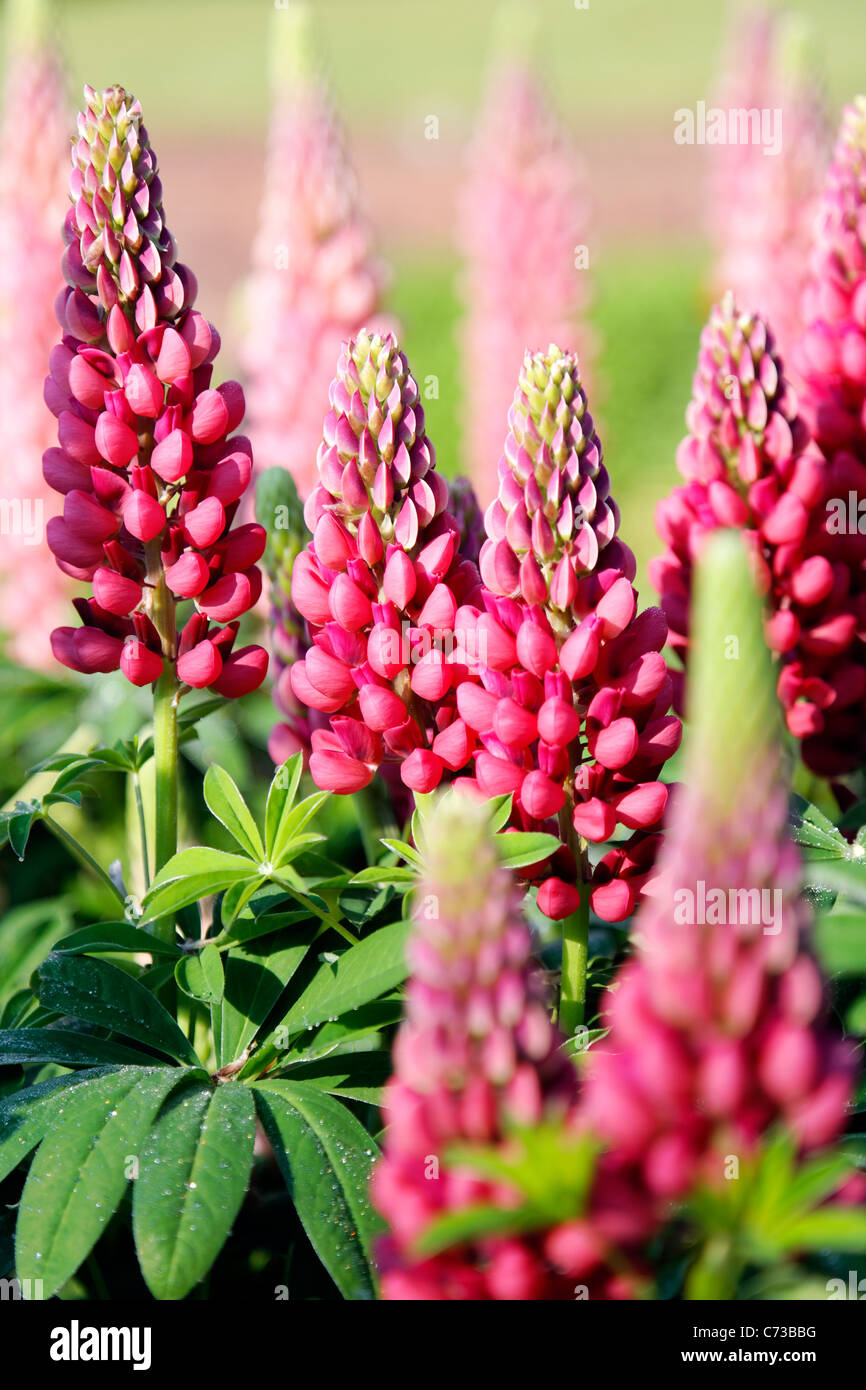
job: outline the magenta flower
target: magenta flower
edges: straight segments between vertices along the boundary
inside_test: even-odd
[[[65,665],[80,672],[107,672],[120,668],[134,685],[151,684],[171,664],[182,686],[211,689],[232,699],[257,687],[266,675],[267,653],[256,645],[233,651],[239,618],[257,602],[262,586],[257,563],[267,540],[262,526],[231,527],[251,475],[250,441],[232,434],[243,418],[244,398],[238,383],[210,386],[219,335],[193,307],[197,284],[190,269],[176,261],[175,243],[163,220],[161,184],[138,102],[117,86],[99,94],[89,87],[72,149],[71,206],[65,222],[64,289],[55,306],[64,336],[52,353],[44,398],[58,421],[59,447],[47,450],[43,464],[46,481],[64,496],[63,515],[48,523],[48,542],[62,571],[93,586],[93,597],[74,602],[83,625],[55,629],[51,637],[53,653]],[[178,636],[175,625],[176,603],[193,598],[196,608]]]
[[[729,294],[713,310],[703,333],[687,420],[689,433],[678,448],[677,465],[687,481],[657,506],[656,526],[668,549],[650,565],[650,578],[659,592],[669,627],[669,643],[685,665],[689,642],[689,615],[694,563],[708,534],[721,527],[742,528],[768,608],[767,641],[781,659],[778,689],[791,733],[802,740],[803,759],[817,772],[837,772],[856,763],[856,739],[845,748],[846,739],[860,726],[858,713],[866,688],[866,670],[858,661],[859,581],[848,560],[855,553],[863,554],[862,541],[834,537],[828,530],[828,502],[838,485],[824,459],[810,443],[808,429],[797,409],[769,328],[759,316],[740,312]]]
[[[317,482],[315,462],[327,392],[342,342],[366,324],[375,327],[384,274],[373,252],[371,235],[361,211],[356,183],[328,89],[319,72],[314,50],[311,7],[299,0],[273,16],[272,108],[265,187],[246,298],[248,328],[241,359],[246,374],[251,434],[258,466],[287,466],[304,498]]]
[[[509,432],[499,470],[499,494],[486,513],[488,538],[480,552],[484,610],[462,616],[477,660],[473,672],[481,683],[461,685],[457,697],[458,712],[480,741],[474,756],[474,777],[485,796],[512,792],[521,825],[562,831],[563,851],[544,872],[538,902],[546,914],[559,920],[576,911],[580,896],[576,853],[582,858],[581,876],[590,872],[585,861],[586,844],[609,841],[618,825],[633,833],[591,872],[590,898],[596,913],[610,921],[628,917],[651,869],[654,847],[667,799],[667,787],[658,780],[662,766],[680,742],[680,721],[668,715],[672,687],[661,652],[668,631],[661,610],[651,608],[638,616],[634,556],[617,536],[619,516],[581,382],[577,358],[552,346],[547,353],[526,354],[509,417]]]
[[[468,763],[474,739],[457,712],[455,688],[468,674],[458,640],[458,609],[478,592],[478,570],[460,555],[458,525],[447,511],[448,486],[435,469],[435,454],[426,434],[417,384],[393,338],[363,333],[343,346],[317,460],[320,482],[306,501],[305,517],[314,539],[293,565],[292,600],[309,625],[312,644],[305,657],[291,666],[291,688],[303,704],[330,717],[330,729],[313,731],[310,769],[319,787],[346,793],[366,786],[383,760],[399,764],[403,785],[426,793]]]
[[[778,121],[778,147],[767,157],[763,141],[742,140],[707,148],[713,171],[708,190],[708,227],[716,251],[711,283],[714,297],[731,289],[739,303],[759,312],[771,326],[784,360],[790,369],[792,351],[802,328],[800,301],[820,189],[831,147],[828,122],[820,90],[808,66],[804,36],[798,35],[792,18],[757,5],[744,8],[735,17],[729,41],[724,80],[715,104],[724,110],[765,111]]]
[[[866,149],[866,97],[858,97],[845,111],[820,206],[815,242],[803,302],[804,335],[798,346],[797,367],[804,381],[803,412],[826,461],[827,480],[823,500],[826,557],[832,565],[843,620],[850,625],[853,612],[857,636],[831,669],[843,687],[844,699],[837,696],[810,742],[809,766],[827,773],[844,772],[866,760],[866,735],[862,716],[866,673],[866,658],[861,637],[866,606],[866,542],[858,509],[866,492],[866,190],[862,171]],[[812,668],[806,663],[794,674],[808,680]],[[838,681],[830,677],[835,692]]]
[[[380,1249],[383,1297],[398,1300],[540,1299],[573,1297],[572,1284],[546,1253],[543,1234],[477,1242],[424,1260],[413,1253],[414,1244],[437,1217],[479,1201],[511,1202],[513,1194],[448,1161],[447,1149],[457,1142],[501,1144],[510,1124],[532,1125],[567,1119],[576,1099],[576,1072],[559,1047],[561,1040],[549,1019],[538,974],[531,968],[529,932],[520,912],[520,895],[510,874],[498,865],[484,808],[461,796],[445,799],[428,820],[425,841],[426,872],[418,893],[409,957],[412,973],[407,995],[406,1018],[398,1034],[394,1054],[395,1073],[386,1090],[384,1104],[388,1122],[383,1157],[373,1173],[372,1197],[390,1230]]]
[[[69,583],[57,570],[41,541],[41,532],[55,500],[42,475],[42,453],[53,441],[53,430],[42,399],[45,362],[56,338],[56,322],[51,307],[63,283],[58,264],[58,230],[64,216],[68,117],[65,107],[62,77],[54,51],[46,39],[48,16],[43,6],[17,1],[9,6],[3,127],[0,133],[0,385],[0,409],[4,432],[4,462],[0,480],[0,492],[11,517],[0,546],[0,592],[3,598],[3,626],[10,632],[10,652],[29,667],[46,668],[53,662],[48,633],[53,624],[62,620],[69,597]]]
[[[689,689],[692,726],[687,778],[675,802],[650,900],[638,918],[638,952],[620,973],[602,1012],[610,1034],[590,1050],[582,1121],[607,1142],[611,1163],[662,1203],[685,1196],[697,1184],[723,1185],[725,1155],[750,1155],[773,1127],[784,1126],[806,1151],[829,1144],[843,1128],[853,1073],[853,1052],[828,1026],[822,979],[808,947],[809,913],[801,898],[798,855],[787,834],[787,797],[780,764],[777,707],[756,597],[738,536],[715,538],[699,571],[699,624]],[[732,636],[739,642],[739,660],[725,660]]]
[[[498,63],[491,76],[472,149],[460,209],[461,244],[465,260],[464,289],[467,313],[462,329],[463,383],[472,385],[465,398],[464,454],[484,506],[495,496],[498,484],[496,466],[502,451],[503,424],[510,404],[511,387],[529,344],[574,340],[578,318],[586,308],[586,270],[579,260],[586,237],[586,199],[576,159],[549,109],[537,78],[522,56]]]

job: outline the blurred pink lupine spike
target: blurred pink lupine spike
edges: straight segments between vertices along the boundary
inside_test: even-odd
[[[650,564],[650,579],[659,592],[669,627],[669,644],[685,666],[688,656],[691,594],[695,561],[706,537],[722,526],[742,527],[768,608],[767,641],[780,658],[778,689],[791,734],[802,740],[802,757],[816,773],[835,773],[856,767],[862,736],[860,715],[866,684],[858,637],[866,537],[834,535],[828,524],[828,505],[834,496],[847,497],[847,455],[836,474],[811,442],[769,327],[761,316],[740,310],[730,292],[713,309],[702,333],[692,397],[686,415],[689,432],[678,448],[677,465],[686,481],[658,505],[655,524],[667,550]]]
[[[11,635],[11,653],[28,667],[47,668],[54,664],[48,634],[65,612],[70,586],[53,563],[43,541],[45,523],[56,501],[42,474],[42,452],[54,442],[53,422],[43,403],[44,366],[57,335],[52,306],[63,283],[59,265],[61,227],[66,205],[68,122],[62,76],[48,33],[51,9],[37,0],[12,0],[7,9],[6,71],[0,139],[0,416],[3,422],[3,461],[0,484],[3,513],[2,544],[0,548],[0,597],[4,627]]]
[[[473,480],[483,508],[495,497],[503,427],[511,397],[511,388],[527,347],[551,341],[573,343],[578,336],[586,354],[588,337],[580,319],[587,305],[587,270],[578,260],[587,238],[587,199],[577,159],[548,105],[540,80],[526,58],[528,16],[525,7],[507,5],[501,10],[499,51],[494,60],[462,190],[459,217],[461,246],[465,260],[464,285],[466,316],[461,329],[465,468]]]
[[[820,206],[803,303],[804,333],[797,346],[796,360],[803,383],[802,410],[825,458],[828,478],[825,496],[825,548],[837,575],[836,588],[857,615],[858,639],[852,642],[845,674],[845,696],[842,711],[815,732],[809,762],[817,771],[832,775],[846,772],[866,760],[866,723],[863,718],[866,683],[866,648],[860,638],[866,606],[866,538],[862,530],[862,511],[866,490],[866,176],[866,96],[860,95],[845,110]]]
[[[383,1297],[398,1300],[548,1299],[573,1297],[572,1283],[546,1259],[542,1233],[461,1246],[426,1260],[413,1256],[412,1245],[436,1217],[479,1201],[502,1201],[495,1185],[447,1163],[446,1150],[458,1141],[493,1144],[503,1141],[509,1123],[527,1126],[568,1118],[576,1098],[576,1075],[545,1006],[540,976],[531,968],[529,931],[521,913],[521,896],[510,874],[499,865],[491,835],[487,809],[454,789],[424,819],[425,873],[417,894],[405,1019],[394,1046],[395,1072],[383,1100],[388,1123],[383,1157],[374,1171],[371,1196],[390,1228],[380,1247]]]
[[[769,321],[784,358],[790,363],[791,352],[801,328],[800,297],[821,185],[829,156],[831,132],[822,94],[810,71],[807,35],[799,18],[751,4],[737,12],[730,36],[724,77],[715,105],[727,110],[780,112],[780,148],[767,155],[761,141],[749,140],[708,147],[711,170],[708,192],[709,230],[716,252],[711,281],[714,297],[731,288],[741,304],[757,310]]]
[[[258,468],[278,465],[289,468],[304,499],[317,481],[316,458],[329,385],[342,342],[364,326],[385,328],[385,318],[377,318],[384,277],[360,203],[356,183],[328,88],[319,71],[313,32],[312,7],[303,0],[290,4],[272,15],[272,111],[264,191],[245,305],[248,326],[241,358],[247,381],[251,436]]]
[[[831,1143],[843,1128],[853,1076],[854,1050],[837,1037],[826,1020],[821,976],[808,948],[809,911],[800,894],[799,857],[787,831],[787,803],[772,666],[762,635],[762,616],[741,537],[730,531],[712,538],[699,564],[696,604],[696,645],[689,687],[690,731],[686,777],[674,805],[650,901],[638,918],[638,952],[618,977],[603,1010],[610,1034],[591,1050],[582,1109],[585,1123],[608,1143],[611,1163],[664,1203],[683,1196],[698,1182],[723,1185],[725,1155],[749,1155],[775,1126],[787,1127],[804,1151]]]

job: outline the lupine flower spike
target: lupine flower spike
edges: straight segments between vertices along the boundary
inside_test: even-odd
[[[770,324],[786,364],[791,368],[791,352],[801,330],[801,295],[820,189],[830,151],[830,131],[820,90],[809,69],[810,44],[799,19],[757,6],[744,7],[736,16],[730,39],[725,78],[716,104],[724,110],[769,113],[773,128],[762,127],[762,137],[707,147],[712,171],[709,187],[708,229],[716,249],[712,290],[715,298],[731,288],[740,304],[760,312]]]
[[[547,353],[526,354],[508,420],[509,430],[499,468],[499,494],[486,513],[487,539],[481,553],[484,612],[476,612],[474,642],[481,685],[461,685],[457,699],[459,714],[480,740],[474,759],[475,778],[485,796],[513,792],[516,811],[524,828],[560,829],[564,848],[545,872],[538,899],[543,911],[557,920],[571,916],[580,905],[582,879],[588,880],[581,909],[617,921],[631,913],[650,868],[668,793],[658,774],[680,741],[680,721],[668,715],[672,687],[661,652],[668,633],[662,612],[654,608],[637,615],[634,556],[618,537],[619,515],[574,356],[552,346]],[[618,826],[632,833],[589,872],[585,846],[609,841]]]
[[[529,931],[521,915],[521,895],[509,873],[498,865],[486,809],[463,795],[448,795],[425,820],[425,872],[417,893],[405,1020],[397,1036],[394,1053],[395,1075],[386,1088],[384,1103],[388,1122],[383,1157],[374,1171],[372,1195],[390,1230],[380,1249],[383,1297],[402,1300],[548,1299],[573,1297],[572,1284],[548,1255],[542,1235],[484,1240],[424,1260],[412,1251],[435,1218],[478,1201],[502,1201],[497,1186],[448,1161],[447,1148],[460,1141],[485,1144],[503,1143],[510,1125],[534,1125],[566,1119],[576,1098],[576,1073],[560,1048],[561,1039],[550,1021],[538,972],[531,967]]]
[[[255,500],[257,519],[269,535],[263,561],[270,586],[269,591],[274,688],[272,697],[282,719],[272,729],[268,745],[272,760],[278,766],[299,750],[309,758],[312,728],[327,726],[327,716],[305,706],[294,693],[291,684],[291,667],[305,656],[310,644],[306,623],[291,598],[291,581],[294,562],[310,539],[303,517],[303,509],[293,477],[286,469],[275,467],[260,472],[256,485]]]
[[[233,651],[239,620],[258,600],[262,583],[257,564],[267,540],[262,526],[231,527],[252,470],[249,440],[232,434],[242,420],[245,400],[237,382],[210,385],[220,336],[195,308],[196,282],[191,270],[177,261],[175,242],[164,221],[160,180],[138,102],[117,85],[100,94],[88,87],[72,151],[71,204],[65,223],[63,269],[67,284],[55,307],[64,336],[52,354],[44,398],[58,421],[59,446],[45,452],[45,480],[64,497],[63,515],[48,523],[48,542],[62,571],[93,586],[93,597],[76,600],[81,626],[56,628],[50,637],[56,658],[76,672],[121,671],[134,685],[145,686],[165,676],[173,691],[205,687],[233,699],[257,687],[267,671],[267,653],[256,645]],[[178,635],[175,618],[177,603],[192,599],[195,608]]]
[[[820,206],[816,235],[803,302],[804,335],[798,347],[797,366],[804,381],[803,412],[827,463],[828,476],[824,499],[825,555],[832,565],[839,619],[857,632],[848,650],[838,656],[830,681],[835,691],[842,681],[846,698],[828,709],[823,726],[816,726],[808,760],[817,771],[836,775],[866,761],[866,722],[863,718],[866,670],[866,536],[863,532],[862,512],[866,489],[866,175],[866,97],[860,95],[845,111]],[[793,684],[794,698],[801,684],[812,676],[811,664],[804,662]]]
[[[304,499],[317,481],[315,462],[327,389],[342,342],[366,324],[374,327],[384,278],[382,266],[373,254],[369,230],[361,210],[354,176],[328,89],[317,68],[311,4],[295,0],[277,11],[272,16],[272,109],[265,187],[246,298],[247,330],[241,358],[247,381],[251,435],[258,467],[287,466]]]
[[[48,634],[53,624],[62,620],[71,585],[52,562],[42,542],[45,520],[56,500],[42,476],[42,453],[54,440],[53,428],[42,399],[45,364],[56,337],[56,324],[51,307],[63,283],[58,260],[59,229],[64,215],[69,123],[59,65],[46,36],[51,9],[37,0],[11,0],[8,9],[3,127],[0,133],[0,417],[3,421],[4,443],[0,493],[11,522],[4,529],[0,551],[0,587],[4,628],[11,634],[10,653],[26,665],[40,669],[53,664]]]
[[[698,567],[695,639],[689,686],[690,731],[686,778],[674,805],[650,899],[638,919],[638,952],[618,976],[602,1010],[610,1034],[590,1049],[582,1120],[607,1142],[610,1162],[627,1178],[639,1181],[662,1207],[703,1185],[725,1187],[725,1155],[752,1155],[772,1127],[783,1126],[804,1151],[827,1145],[842,1130],[852,1081],[853,1053],[827,1022],[823,981],[808,946],[809,911],[800,896],[799,856],[787,833],[787,794],[780,764],[779,718],[770,658],[763,640],[760,610],[741,537],[730,531],[710,541]]]
[[[587,301],[587,268],[580,260],[587,237],[586,195],[575,156],[550,110],[538,77],[527,57],[526,10],[505,5],[499,18],[502,32],[471,151],[460,206],[460,236],[465,261],[464,284],[466,315],[461,331],[464,385],[464,451],[466,463],[484,507],[493,498],[498,484],[496,468],[513,381],[528,345],[573,340]],[[586,328],[581,328],[580,339],[587,342]]]
[[[689,647],[689,611],[694,563],[709,532],[731,525],[743,529],[757,578],[768,605],[767,641],[782,660],[777,686],[791,733],[802,740],[803,759],[817,772],[839,772],[856,760],[860,708],[866,688],[866,669],[859,658],[858,630],[862,624],[861,577],[852,561],[864,553],[862,538],[837,537],[828,530],[828,501],[847,476],[848,454],[834,471],[811,444],[768,325],[759,316],[740,311],[729,293],[713,311],[703,332],[687,421],[690,432],[678,448],[677,464],[686,481],[656,508],[656,526],[668,549],[650,565],[650,578],[659,592],[669,627],[669,643],[685,666]],[[846,752],[843,740],[853,734]]]
[[[454,641],[458,608],[478,595],[478,569],[460,555],[458,523],[447,513],[448,487],[436,470],[434,450],[426,435],[417,383],[394,339],[362,332],[342,349],[318,456],[319,483],[305,503],[305,518],[314,539],[293,565],[292,600],[309,625],[313,645],[291,668],[292,691],[303,704],[330,717],[330,729],[313,731],[310,770],[319,787],[346,793],[366,787],[383,760],[399,764],[404,786],[425,793],[468,763],[475,739],[457,712],[455,687],[468,676],[460,644]]]

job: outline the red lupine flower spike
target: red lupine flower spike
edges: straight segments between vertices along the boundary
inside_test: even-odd
[[[771,331],[761,317],[740,311],[729,294],[714,309],[702,334],[693,397],[687,412],[688,434],[678,449],[677,464],[687,481],[658,506],[655,523],[668,549],[649,566],[669,623],[669,645],[686,665],[693,566],[707,536],[721,527],[741,528],[768,608],[767,641],[780,658],[778,689],[791,733],[802,740],[803,759],[816,771],[839,772],[856,764],[859,729],[856,713],[866,691],[866,667],[860,663],[858,641],[860,572],[866,551],[864,537],[835,536],[828,521],[831,500],[844,478],[845,460],[838,474],[813,445],[778,356]]]
[[[687,781],[677,795],[651,897],[640,915],[638,952],[620,973],[603,1006],[609,1035],[590,1051],[582,1121],[607,1142],[611,1167],[649,1193],[661,1210],[699,1185],[725,1186],[727,1155],[752,1155],[771,1131],[781,1126],[793,1134],[801,1151],[823,1147],[842,1130],[853,1077],[854,1052],[833,1034],[825,1013],[823,982],[808,945],[809,913],[801,897],[799,857],[787,831],[787,796],[781,768],[778,712],[769,657],[762,639],[760,607],[738,535],[714,537],[699,564],[695,660],[690,674],[689,701],[692,719]],[[727,660],[731,636],[738,640],[738,661]]]
[[[461,618],[474,659],[469,672],[485,689],[465,683],[458,690],[457,709],[479,741],[473,764],[477,783],[487,797],[511,791],[520,823],[561,833],[580,854],[593,910],[610,921],[629,916],[649,875],[668,792],[658,774],[678,742],[679,723],[671,718],[667,735],[651,747],[651,731],[667,714],[672,689],[661,653],[668,629],[658,609],[636,616],[635,559],[617,535],[619,514],[583,390],[577,358],[552,346],[547,353],[527,354],[509,416],[509,431],[499,469],[499,496],[486,513],[488,537],[481,550],[484,611],[466,609]],[[579,888],[548,865],[541,874],[540,908],[559,920],[575,912]],[[618,824],[633,832],[628,842],[590,871],[586,863],[585,844],[609,839]]]
[[[55,306],[65,337],[53,354],[45,398],[58,420],[59,448],[46,452],[45,477],[64,497],[63,515],[48,523],[48,542],[61,569],[77,579],[93,582],[95,601],[77,604],[84,626],[56,630],[51,639],[56,658],[74,670],[107,672],[119,667],[134,685],[157,681],[167,663],[177,663],[180,683],[236,697],[260,685],[268,666],[265,651],[255,646],[229,656],[236,619],[255,605],[262,587],[257,562],[266,540],[261,526],[231,527],[251,470],[250,445],[243,437],[228,438],[243,417],[243,394],[236,382],[212,387],[213,360],[219,348],[218,334],[194,308],[195,277],[176,260],[175,243],[163,220],[161,184],[138,102],[118,86],[99,94],[89,87],[72,150],[71,203],[64,227],[66,289]],[[182,599],[193,599],[198,611],[177,644],[174,607]]]
[[[367,785],[382,762],[399,763],[403,785],[413,791],[429,791],[468,762],[474,741],[457,712],[455,687],[467,672],[454,631],[459,607],[478,594],[478,572],[459,552],[459,526],[446,510],[449,489],[435,470],[435,454],[426,433],[417,384],[393,337],[363,332],[343,346],[318,456],[320,482],[306,501],[304,515],[314,539],[292,565],[292,598],[312,637],[308,652],[291,667],[291,689],[302,705],[329,717],[329,729],[313,729],[310,769],[322,788],[348,793]]]

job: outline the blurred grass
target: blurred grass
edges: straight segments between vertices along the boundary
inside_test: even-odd
[[[150,0],[142,6],[110,0],[67,0],[57,7],[74,91],[86,80],[99,87],[118,81],[132,88],[146,106],[190,131],[256,130],[265,125],[267,97],[265,75],[269,20],[282,5],[263,0]],[[672,110],[709,96],[727,5],[676,0],[653,6],[644,0],[589,0],[588,9],[578,11],[573,0],[527,0],[527,11],[535,17],[536,41],[558,102],[589,129],[641,119],[670,123]],[[417,115],[435,111],[444,123],[461,121],[476,98],[498,6],[495,0],[440,0],[434,5],[390,0],[314,0],[328,67],[347,115],[364,129],[414,127]],[[789,7],[812,23],[815,57],[825,73],[830,96],[837,102],[865,85],[862,56],[866,17],[862,0],[797,0]]]

